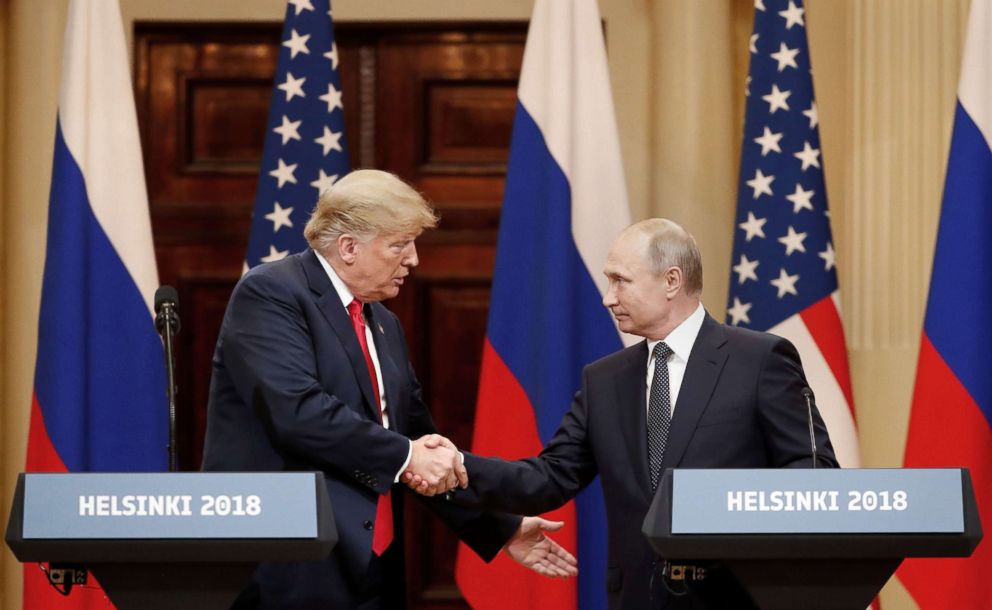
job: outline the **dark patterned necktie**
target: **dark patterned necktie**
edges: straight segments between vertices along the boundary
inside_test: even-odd
[[[669,374],[667,364],[668,358],[674,353],[665,342],[660,342],[655,347],[653,351],[655,361],[653,378],[650,393],[648,419],[648,452],[652,492],[656,489],[661,472],[661,467],[668,438],[671,424],[671,407]]]

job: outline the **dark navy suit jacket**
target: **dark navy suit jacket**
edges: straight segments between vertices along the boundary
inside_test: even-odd
[[[672,598],[657,582],[651,590],[654,554],[640,530],[652,499],[648,468],[646,406],[647,343],[642,342],[590,364],[583,370],[582,387],[556,433],[539,457],[511,462],[465,454],[471,487],[457,494],[458,501],[527,514],[537,514],[560,507],[600,474],[605,498],[609,544],[606,583],[610,609],[634,610],[669,607],[706,607],[698,598]],[[811,462],[806,408],[801,392],[806,383],[799,357],[791,342],[776,336],[723,325],[706,316],[689,358],[675,408],[662,468],[725,468],[810,467]],[[815,412],[819,463],[836,467],[836,461],[821,417]]]
[[[346,310],[314,252],[310,250],[250,270],[237,285],[228,304],[213,361],[203,469],[217,471],[284,471],[317,470],[324,471],[340,540],[327,561],[262,569],[255,575],[261,606],[353,608],[368,594],[373,524],[379,495],[393,489],[396,539],[392,548],[399,547],[400,569],[392,571],[389,586],[392,596],[403,589],[402,577],[402,501],[406,488],[392,482],[408,456],[409,440],[436,431],[410,363],[399,319],[378,302],[366,305],[365,314],[374,338],[389,410],[389,431],[380,425],[366,361]],[[488,514],[437,499],[425,499],[426,504],[484,559],[492,559],[519,524],[519,517]]]

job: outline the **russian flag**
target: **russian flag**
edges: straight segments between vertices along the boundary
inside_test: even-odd
[[[973,0],[965,47],[930,288],[921,343],[904,464],[908,467],[969,467],[981,515],[987,520],[992,514],[992,332],[992,241],[988,238],[992,228],[992,18],[991,0]],[[907,559],[897,575],[921,609],[992,608],[992,547],[986,542],[968,559]]]
[[[630,220],[600,17],[595,0],[536,0],[530,25],[521,74],[501,219],[472,450],[476,453],[514,459],[536,455],[553,435],[578,390],[582,366],[623,347],[620,334],[601,301],[607,285],[601,270],[612,242]],[[580,573],[577,580],[551,580],[526,571],[503,555],[488,566],[464,547],[459,550],[455,578],[473,609],[605,608],[606,524],[602,492],[598,479],[573,502],[549,515],[568,524],[554,538],[578,556]]]
[[[117,1],[74,0],[70,5],[66,31],[50,197],[46,254],[39,320],[38,345],[26,469],[33,472],[136,471],[164,471],[167,466],[167,417],[163,347],[154,327],[153,300],[157,279],[140,144],[121,16]],[[24,581],[24,608],[81,608],[112,607],[98,587],[76,588],[68,598],[53,591],[37,565],[26,565]]]

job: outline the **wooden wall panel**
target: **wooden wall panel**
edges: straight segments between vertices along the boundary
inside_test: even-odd
[[[397,173],[423,192],[437,206],[442,218],[439,228],[417,240],[421,264],[398,297],[386,304],[400,317],[411,347],[411,356],[439,429],[462,447],[470,445],[497,230],[526,24],[444,24],[338,24],[336,28],[349,154],[353,167],[376,167]],[[138,23],[135,31],[137,97],[160,281],[177,287],[184,327],[178,338],[180,459],[183,470],[198,469],[201,457],[213,348],[230,292],[242,272],[273,77],[279,52],[280,24],[228,24]],[[456,538],[416,502],[407,502],[408,605],[413,609],[467,608],[453,580]]]

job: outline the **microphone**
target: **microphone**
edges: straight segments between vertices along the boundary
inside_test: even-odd
[[[180,323],[177,311],[178,303],[178,295],[176,289],[167,285],[163,285],[157,289],[154,298],[154,306],[156,314],[155,323],[160,335],[168,324],[171,328],[172,334],[177,334],[180,329]]]
[[[172,286],[164,285],[157,289],[154,298],[154,305],[156,313],[155,324],[158,332],[162,337],[165,350],[165,364],[167,376],[167,383],[166,392],[168,400],[169,414],[169,428],[168,451],[169,471],[174,472],[178,471],[176,436],[176,398],[177,390],[175,378],[174,335],[178,333],[180,328],[180,323],[177,311],[178,299],[177,291]]]
[[[803,387],[801,393],[805,400],[807,409],[808,424],[810,438],[811,452],[814,470],[817,466],[817,451],[814,431],[813,410],[814,399],[812,390],[808,387]]]

